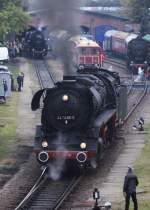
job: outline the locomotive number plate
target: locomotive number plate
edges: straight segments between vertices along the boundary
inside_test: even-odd
[[[71,115],[73,116],[57,116],[57,120],[75,120],[75,116]]]

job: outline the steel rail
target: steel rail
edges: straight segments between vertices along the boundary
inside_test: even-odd
[[[83,177],[83,175],[77,176],[79,177],[74,176],[71,180],[67,180],[67,186],[63,186],[64,185],[63,180],[62,180],[62,188],[61,191],[63,192],[60,192],[60,188],[58,191],[52,192],[51,187],[50,187],[52,184],[51,182],[49,186],[46,181],[46,180],[49,181],[46,179],[41,180],[41,178],[39,178],[37,182],[35,184],[30,191],[22,201],[14,210],[20,210],[33,208],[36,209],[35,203],[33,202],[40,202],[40,205],[42,205],[42,199],[44,200],[44,204],[42,209],[44,210],[44,208],[52,210],[58,210],[64,201],[70,194],[75,187],[76,187],[79,182]],[[49,190],[45,191],[50,193],[45,195],[45,192],[43,195],[48,197],[46,197],[42,198],[41,195],[42,191],[44,192],[44,186],[45,182]],[[58,189],[57,182],[55,188]],[[54,197],[56,197],[56,199],[54,202]],[[36,207],[39,209],[39,206]],[[36,196],[37,194],[37,197],[33,197]],[[55,183],[55,182],[53,183],[54,185]],[[51,204],[49,203],[50,201],[51,203]],[[60,187],[60,182],[59,185]],[[56,195],[59,194],[61,195]],[[52,198],[49,197],[51,196]],[[66,182],[65,184],[66,185]]]
[[[132,114],[142,101],[146,95],[148,88],[148,83],[145,77],[144,84],[144,89],[142,93],[137,102],[133,107],[127,114],[125,118],[122,123],[123,126]]]
[[[39,187],[40,185],[41,187],[41,181],[43,181],[43,179],[47,170],[47,167],[45,167],[42,172],[38,179],[27,195],[25,197],[20,203],[14,210],[18,210],[24,206],[31,196]]]
[[[81,180],[82,179],[84,175],[79,176],[76,180],[75,178],[72,183],[68,186],[66,190],[61,196],[56,205],[52,210],[58,210],[62,204],[66,199],[72,191],[77,185]]]

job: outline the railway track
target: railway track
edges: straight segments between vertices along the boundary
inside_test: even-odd
[[[134,77],[132,73],[127,69],[126,64],[123,60],[119,59],[121,60],[116,60],[112,58],[106,58],[105,62],[104,63],[104,68],[109,69],[111,71],[113,71],[118,72],[121,80],[127,87],[128,95],[131,93],[134,85]]]
[[[129,93],[128,91],[128,113],[125,119],[124,120],[125,123],[127,120],[134,111],[138,106],[141,102],[145,96],[147,92],[148,86],[148,82],[144,77],[144,81],[141,81],[140,84],[141,87],[139,89],[139,84],[137,85],[134,81],[133,79],[132,87],[130,91]]]
[[[106,57],[105,63],[111,64],[116,66],[120,68],[124,68],[122,69],[127,70],[126,64],[124,60],[118,59],[114,58],[116,59],[112,58]]]
[[[15,209],[16,210],[41,210],[57,210],[72,191],[78,184],[78,183],[82,178],[83,175],[78,175],[70,176],[72,177],[67,176],[64,178],[55,181],[48,178],[47,173],[47,168],[44,168],[44,169],[41,174],[37,181],[27,195]]]
[[[54,84],[56,81],[53,76],[46,61],[47,60],[34,60],[33,63],[34,67],[36,71],[36,72],[39,82],[41,89],[46,88],[50,88],[54,86]]]

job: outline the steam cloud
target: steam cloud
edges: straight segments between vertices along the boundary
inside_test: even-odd
[[[58,159],[57,159],[52,163],[49,164],[49,175],[51,179],[55,180],[59,180],[61,177],[63,170],[64,172],[65,167],[65,163],[66,159],[64,158],[60,158]],[[66,137],[61,133],[59,133],[55,141],[57,149],[56,147],[56,151],[66,151],[68,150],[64,147],[64,143],[62,142],[66,141]]]
[[[43,23],[43,25],[47,22],[51,30],[59,29],[63,30],[67,30],[70,34],[74,35],[78,33],[79,33],[79,28],[80,22],[78,14],[75,10],[76,9],[82,6],[84,6],[82,2],[84,1],[80,0],[35,0],[31,0],[30,6],[30,10],[44,10],[45,12],[41,14],[40,21],[40,27]],[[64,66],[64,73],[68,74],[71,73],[73,67],[72,67],[70,54],[68,52],[68,48],[65,42],[61,48],[64,51],[60,53],[62,55],[61,59],[62,59]]]

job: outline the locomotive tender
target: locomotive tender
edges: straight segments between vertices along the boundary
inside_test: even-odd
[[[36,155],[37,159],[41,165],[49,164],[51,161],[64,159],[68,163],[74,164],[77,166],[93,166],[94,163],[98,164],[100,160],[103,146],[110,144],[114,137],[116,129],[116,125],[122,121],[126,114],[127,101],[126,86],[120,83],[120,79],[117,73],[103,69],[98,70],[90,70],[83,74],[83,73],[73,76],[64,76],[63,80],[56,83],[53,88],[39,90],[33,97],[31,105],[33,111],[38,109],[40,106],[40,99],[44,92],[45,92],[41,117],[41,125],[37,126],[34,144],[34,152]]]
[[[39,30],[33,27],[31,28],[27,31],[25,33],[23,44],[23,52],[24,52],[26,56],[36,58],[42,58],[47,55],[48,49],[48,47],[47,42],[45,38],[42,30]]]

